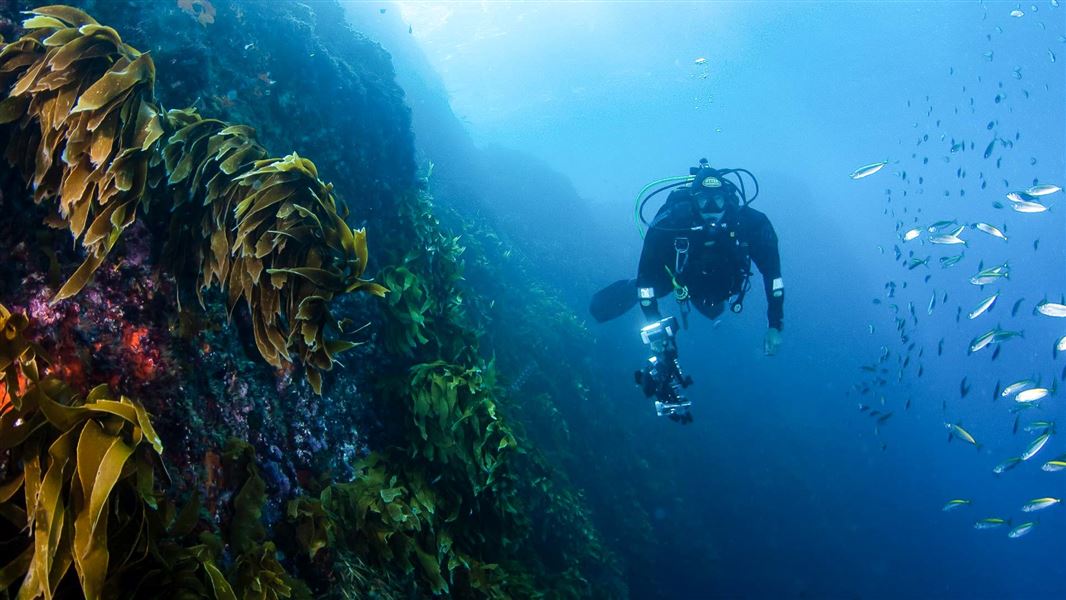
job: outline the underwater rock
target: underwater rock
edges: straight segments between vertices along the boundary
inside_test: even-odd
[[[136,152],[148,153],[144,202],[106,233],[105,255],[74,297],[51,302],[55,291],[84,258],[70,245],[70,222],[55,231],[41,226],[56,206],[34,202],[17,173],[0,167],[0,255],[14,258],[0,263],[0,300],[34,316],[28,336],[55,356],[54,369],[81,392],[99,383],[116,384],[145,403],[163,440],[162,462],[170,478],[165,498],[185,507],[172,525],[177,538],[201,535],[196,555],[175,549],[175,562],[201,586],[289,590],[303,598],[302,587],[284,571],[295,568],[320,593],[342,584],[415,596],[447,589],[460,596],[495,595],[530,596],[540,589],[585,596],[594,586],[584,576],[601,568],[604,580],[617,577],[584,504],[509,424],[510,402],[495,385],[495,369],[478,350],[489,302],[462,281],[462,263],[481,261],[494,242],[487,228],[466,246],[419,201],[409,114],[386,52],[348,27],[338,3],[162,2],[109,1],[84,3],[136,45],[149,49],[161,75],[154,91],[167,106],[194,105],[215,121],[190,110],[168,112],[159,138]],[[318,171],[337,182],[340,196],[359,200],[358,227],[370,226],[379,260],[398,265],[411,250],[414,287],[434,295],[434,316],[407,352],[391,353],[380,338],[394,323],[369,329],[369,344],[349,349],[324,386],[315,374],[332,368],[334,350],[323,333],[331,312],[358,325],[391,313],[365,295],[341,295],[353,289],[369,262],[362,233],[334,200]],[[318,535],[305,557],[289,534],[294,519],[287,501],[298,498],[307,507],[328,488],[350,484],[373,492],[384,503],[374,522],[406,542],[399,561],[380,544],[340,549]],[[282,264],[255,265],[282,244],[316,246],[313,252],[277,252]],[[397,516],[437,506],[440,513],[420,513],[421,533]],[[431,389],[435,380],[456,387],[454,402]],[[308,510],[321,525],[331,519],[349,528],[357,522]],[[204,136],[171,137],[199,123],[212,130]],[[282,279],[289,295],[280,300],[264,287]],[[294,148],[300,153],[272,160],[265,148]],[[304,359],[309,378],[295,370],[285,354]],[[255,124],[260,142],[251,142],[250,128],[229,126],[229,121]],[[220,154],[200,151],[211,144],[235,144]],[[416,366],[418,390],[405,384]],[[160,576],[151,582],[166,589],[171,580]],[[213,21],[200,18],[210,3]],[[0,475],[11,468],[0,455]]]

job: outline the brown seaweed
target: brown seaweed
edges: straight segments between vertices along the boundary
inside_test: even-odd
[[[341,331],[328,306],[336,295],[362,290],[384,296],[384,287],[361,279],[367,263],[366,232],[350,228],[340,213],[330,185],[320,181],[314,163],[297,155],[270,159],[250,127],[202,118],[192,109],[163,114],[154,100],[155,67],[150,57],[123,43],[115,30],[101,25],[79,9],[51,5],[32,11],[23,38],[0,48],[0,88],[8,91],[0,102],[0,121],[7,139],[6,158],[28,178],[37,204],[54,199],[57,209],[49,223],[68,229],[87,257],[55,295],[54,302],[76,295],[103,263],[125,229],[162,197],[170,199],[171,218],[163,256],[180,284],[193,284],[203,305],[202,291],[217,284],[226,294],[231,312],[242,299],[250,310],[256,344],[266,362],[280,369],[299,358],[316,393],[321,391],[323,371],[331,370],[336,355],[355,344],[327,338],[329,330]]]
[[[5,157],[28,177],[36,202],[57,201],[58,225],[67,229],[88,255],[57,293],[55,301],[73,296],[83,288],[117,242],[122,231],[134,221],[139,205],[147,202],[146,188],[149,165],[163,132],[159,108],[154,99],[155,68],[151,57],[122,42],[116,30],[102,26],[82,11],[64,6],[45,6],[29,12],[34,15],[23,24],[29,31],[23,38],[0,49],[0,88],[10,90],[0,104],[0,123],[10,124]]]
[[[202,292],[216,284],[225,291],[231,311],[243,299],[251,313],[256,346],[266,361],[277,368],[292,362],[294,352],[306,368],[308,380],[317,393],[321,391],[321,372],[332,369],[335,355],[355,345],[349,342],[325,339],[328,329],[340,330],[327,305],[337,295],[362,290],[383,296],[386,288],[361,279],[368,257],[364,230],[352,230],[340,215],[331,185],[321,182],[313,162],[294,154],[281,159],[264,159],[266,152],[254,139],[254,130],[241,126],[229,126],[218,120],[200,119],[193,111],[171,111],[167,120],[179,127],[169,138],[163,152],[175,212],[171,224],[170,242],[193,240],[188,248],[173,247],[167,254],[179,270],[196,274],[196,289],[202,304]]]

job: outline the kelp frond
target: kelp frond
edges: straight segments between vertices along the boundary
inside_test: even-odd
[[[320,180],[314,163],[294,153],[282,159],[265,159],[265,150],[254,140],[254,131],[244,126],[227,126],[221,121],[202,119],[192,111],[170,111],[168,121],[178,128],[169,138],[163,152],[169,182],[173,190],[175,214],[171,227],[171,240],[200,240],[187,248],[167,252],[175,260],[196,262],[183,268],[197,274],[196,287],[198,293],[216,284],[226,292],[231,310],[243,299],[251,313],[256,344],[263,358],[278,368],[292,361],[294,353],[306,368],[308,379],[317,393],[321,390],[321,372],[332,369],[335,355],[355,345],[349,342],[326,339],[327,329],[339,329],[327,306],[336,295],[362,290],[383,296],[385,287],[361,279],[368,259],[365,230],[352,230],[340,215],[331,185]],[[195,233],[178,231],[193,222]]]
[[[70,297],[82,289],[116,243],[122,231],[134,221],[139,204],[147,201],[146,191],[149,167],[162,131],[159,106],[154,102],[155,68],[151,57],[122,42],[116,30],[100,25],[81,10],[63,6],[46,6],[29,11],[33,16],[23,23],[29,33],[0,50],[0,88],[10,90],[0,105],[0,123],[12,124],[14,131],[9,135],[5,157],[29,178],[37,204],[54,198],[57,202],[57,225],[67,229],[86,252],[87,258],[56,294],[55,300]]]
[[[33,382],[39,380],[39,371],[38,358],[43,355],[38,347],[24,337],[23,333],[30,321],[24,314],[11,312],[0,304],[0,385],[0,416],[11,410],[18,409],[22,391],[28,382]]]
[[[7,455],[0,486],[0,532],[19,531],[26,534],[3,539],[0,556],[0,598],[53,598],[70,596],[75,587],[86,600],[118,597],[120,592],[131,597],[212,598],[216,600],[310,598],[308,587],[282,568],[275,545],[267,540],[261,517],[266,494],[253,449],[247,443],[232,439],[225,450],[227,478],[242,482],[232,500],[233,514],[222,536],[203,531],[196,533],[201,504],[196,493],[180,512],[160,491],[155,476],[163,445],[146,410],[139,402],[112,394],[107,386],[97,386],[83,399],[54,376],[40,376],[36,363],[44,358],[39,349],[22,336],[27,319],[0,306],[0,390],[12,394],[6,409],[0,412],[0,456]],[[232,568],[222,571],[224,546],[234,557]]]
[[[73,567],[84,595],[89,600],[103,597],[108,577],[122,570],[138,548],[144,550],[148,538],[141,539],[145,509],[157,507],[153,456],[162,452],[162,445],[143,406],[125,397],[115,398],[104,385],[95,388],[83,399],[54,377],[39,377],[34,363],[38,357],[24,351],[12,357],[10,348],[31,348],[16,328],[5,330],[6,346],[0,360],[13,363],[0,372],[0,381],[11,394],[11,373],[17,373],[23,389],[12,394],[11,409],[0,415],[0,450],[12,452],[21,465],[21,472],[9,473],[7,481],[0,482],[0,516],[15,527],[30,532],[23,549],[10,564],[0,566],[0,592],[21,581],[19,598],[53,597],[61,581]],[[118,531],[135,532],[134,548],[112,560],[109,536]],[[135,499],[134,506],[112,511],[121,487]],[[0,315],[12,322],[10,313],[0,306]]]
[[[164,254],[179,283],[192,283],[199,294],[216,283],[225,291],[231,310],[242,299],[251,311],[255,341],[264,359],[276,368],[300,360],[315,391],[321,393],[322,372],[332,369],[336,355],[356,344],[331,338],[330,329],[340,330],[327,307],[335,296],[360,290],[383,296],[386,288],[362,279],[368,259],[365,230],[351,230],[340,213],[330,185],[322,182],[312,161],[294,154],[274,159],[256,142],[253,128],[200,117],[194,110],[171,111],[164,116],[154,101],[155,68],[150,57],[123,43],[116,31],[97,22],[80,10],[64,6],[47,6],[30,11],[26,35],[0,49],[0,89],[7,91],[0,103],[0,121],[7,138],[6,158],[30,180],[37,203],[55,198],[57,205],[52,224],[68,230],[87,254],[82,264],[54,296],[56,301],[73,296],[83,288],[139,212],[147,212],[156,195],[170,198],[171,219]]]

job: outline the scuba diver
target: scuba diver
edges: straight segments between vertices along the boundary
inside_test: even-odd
[[[677,358],[677,321],[673,316],[662,318],[657,300],[673,292],[685,328],[692,307],[711,320],[719,317],[727,304],[733,313],[740,313],[750,284],[752,262],[761,273],[768,306],[768,327],[764,340],[764,354],[775,355],[782,341],[784,291],[776,232],[766,215],[748,206],[758,195],[758,182],[747,169],[714,169],[702,158],[698,167],[690,168],[688,177],[672,177],[648,184],[637,197],[637,224],[647,226],[636,279],[620,280],[595,294],[589,310],[599,323],[621,316],[639,301],[646,323],[640,335],[652,354],[643,370],[634,374],[637,384],[649,398],[654,396],[657,413],[687,425],[692,419],[684,390],[693,380],[682,373]],[[649,199],[665,190],[673,190],[650,224],[642,214]],[[755,193],[748,198],[743,175],[752,181]],[[665,183],[667,184],[649,193],[650,188]]]

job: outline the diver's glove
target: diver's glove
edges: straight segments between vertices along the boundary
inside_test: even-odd
[[[778,328],[769,327],[765,335],[764,342],[764,353],[768,356],[772,356],[776,354],[783,341],[782,334]]]

